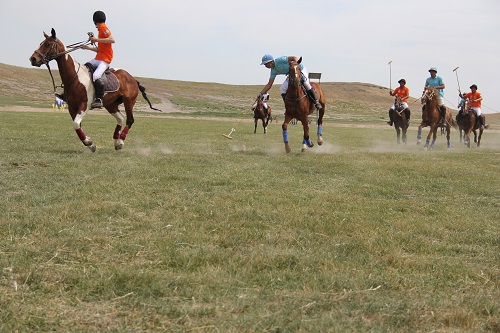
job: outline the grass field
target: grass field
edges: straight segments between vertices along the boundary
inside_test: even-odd
[[[83,121],[84,129],[97,145],[97,153],[91,153],[77,138],[66,113],[0,112],[0,332],[76,331],[149,332],[500,332],[500,227],[498,221],[500,209],[500,133],[484,132],[482,149],[459,146],[457,131],[452,132],[454,149],[447,151],[445,137],[439,137],[434,151],[425,152],[415,144],[416,130],[411,127],[408,146],[397,146],[393,128],[352,128],[326,123],[324,129],[325,144],[301,154],[301,126],[289,126],[292,153],[285,154],[279,125],[271,124],[267,135],[253,133],[253,125],[246,120],[238,126],[232,141],[224,138],[236,121],[213,121],[138,115],[122,151],[115,151],[111,139],[115,118],[90,113]]]

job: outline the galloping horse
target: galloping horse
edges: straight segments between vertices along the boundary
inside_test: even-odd
[[[75,49],[67,50],[65,46],[56,36],[56,32],[52,28],[50,36],[44,33],[45,40],[40,45],[30,58],[31,65],[39,67],[44,63],[49,68],[48,63],[52,60],[56,60],[63,85],[69,112],[73,122],[73,126],[79,138],[85,146],[89,147],[92,152],[95,152],[96,148],[90,137],[85,134],[80,126],[83,118],[89,109],[92,102],[95,90],[93,84],[91,74],[70,56],[68,53]],[[152,109],[154,109],[146,95],[144,87],[127,72],[124,70],[119,69],[110,71],[116,76],[119,86],[115,91],[106,93],[103,99],[103,104],[107,111],[116,118],[117,124],[113,136],[116,150],[122,149],[127,135],[134,121],[133,112],[133,108],[136,102],[139,90]],[[123,102],[126,114],[126,126],[122,129],[124,118],[118,107]]]
[[[422,116],[422,121],[418,128],[417,144],[421,144],[421,136],[422,128],[425,127],[430,126],[430,130],[424,147],[425,150],[434,148],[437,135],[437,128],[442,126],[440,123],[440,112],[434,88],[428,88],[425,89],[421,99],[422,104],[426,104]],[[451,126],[458,129],[457,123],[452,118],[451,112],[449,108],[446,108],[445,126],[447,135],[447,148],[451,150],[450,135],[450,130]],[[433,138],[431,143],[429,142],[432,134]]]
[[[283,134],[283,138],[285,145],[285,149],[288,154],[291,150],[288,140],[288,133],[287,128],[291,120],[295,118],[301,121],[304,130],[302,152],[306,151],[308,147],[313,147],[314,145],[309,137],[309,121],[308,116],[316,110],[314,103],[308,96],[302,83],[303,81],[303,75],[299,66],[302,60],[301,56],[297,62],[294,61],[290,63],[288,78],[288,89],[285,98],[285,118],[282,126]],[[320,86],[315,82],[310,82],[317,94],[319,102],[321,103],[322,107],[318,112],[317,123],[318,127],[317,134],[317,141],[318,145],[323,145],[322,132],[322,123],[325,110],[325,96]]]
[[[477,143],[477,147],[480,147],[480,143],[483,131],[480,124],[477,120],[477,115],[475,111],[470,108],[470,102],[467,100],[464,104],[462,115],[459,125],[460,130],[464,131],[463,137],[465,145],[470,148],[470,136],[472,131],[474,134],[474,142]],[[479,137],[477,134],[477,130],[479,130]]]
[[[402,100],[400,96],[396,96],[394,105],[395,105],[393,120],[394,126],[396,130],[397,134],[397,143],[400,144],[401,130],[402,132],[402,141],[405,145],[407,142],[407,130],[409,126],[407,120],[404,106]]]
[[[264,130],[265,135],[267,132],[267,127],[270,120],[272,111],[270,106],[267,107],[267,116],[265,113],[262,99],[258,97],[256,104],[253,108],[254,114],[254,134],[256,133],[257,125],[259,118],[262,122],[262,123]]]

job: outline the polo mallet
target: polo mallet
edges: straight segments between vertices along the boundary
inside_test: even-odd
[[[393,61],[389,61],[388,66],[389,64],[390,70],[390,89],[392,92],[392,64],[391,66],[392,62]]]
[[[233,137],[231,137],[231,134],[236,131],[236,129],[241,122],[242,120],[246,115],[252,108],[248,108],[250,109],[247,109],[236,125],[235,127],[231,128],[231,130],[228,135],[224,134],[221,134],[225,137],[229,139],[233,139]],[[257,98],[256,101],[258,100]]]
[[[457,68],[453,69],[453,72],[455,72],[457,80],[458,88],[459,88],[459,92],[461,95],[461,90],[458,77],[457,70],[459,67],[455,67]]]

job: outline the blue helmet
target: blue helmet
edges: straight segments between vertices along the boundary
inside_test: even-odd
[[[273,56],[269,54],[265,54],[262,58],[262,61],[261,65],[264,65],[272,61],[274,61],[274,60]]]

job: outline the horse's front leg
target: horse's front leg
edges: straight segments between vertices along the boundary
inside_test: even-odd
[[[86,114],[86,110],[82,112],[78,112],[73,118],[73,127],[75,130],[78,136],[84,145],[89,148],[92,152],[96,152],[96,146],[92,141],[90,137],[86,136],[81,127],[81,123],[83,119],[83,118]]]
[[[395,125],[395,127],[397,134],[397,144],[400,144],[400,137],[401,135],[399,126]]]
[[[423,124],[419,125],[418,129],[417,138],[417,145],[421,144],[422,130],[423,126],[421,125]]]
[[[283,123],[282,126],[282,130],[283,140],[285,145],[285,149],[286,153],[290,153],[291,152],[291,148],[289,144],[288,131],[287,132],[288,124],[292,119],[291,115],[285,114],[285,118]]]
[[[257,118],[254,118],[254,134],[256,134],[257,125],[258,121]]]
[[[448,123],[446,126],[446,132],[447,136],[446,134],[447,142],[447,149],[450,150],[451,148],[450,136],[451,128],[451,127]]]
[[[305,116],[303,116],[301,120],[303,127],[303,143],[302,152],[305,152],[309,146],[309,148],[315,147],[309,136],[309,124],[307,115]]]

